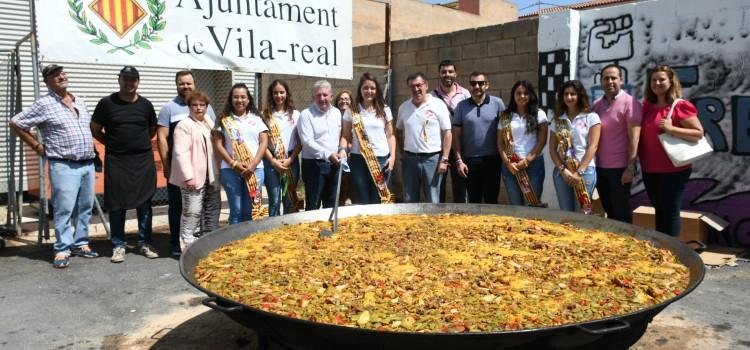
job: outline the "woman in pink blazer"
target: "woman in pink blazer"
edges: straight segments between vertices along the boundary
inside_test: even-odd
[[[181,247],[183,251],[198,238],[205,234],[218,229],[219,214],[221,206],[219,172],[212,145],[211,134],[214,124],[210,119],[205,117],[209,101],[208,96],[203,92],[197,91],[188,96],[186,101],[190,111],[190,116],[177,123],[174,134],[173,159],[171,164],[170,183],[180,187],[182,196],[182,211],[180,227]]]

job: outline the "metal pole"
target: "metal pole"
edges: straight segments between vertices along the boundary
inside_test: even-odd
[[[39,176],[40,198],[39,223],[38,236],[38,244],[42,245],[42,238],[49,239],[49,233],[47,213],[47,207],[48,203],[45,173],[46,165],[46,161],[43,157],[39,157]],[[36,39],[36,35],[35,0],[29,0],[31,18],[31,45],[32,67],[32,78],[35,100],[40,97],[39,74],[38,45]],[[38,131],[37,136],[39,142],[42,142],[42,136]]]

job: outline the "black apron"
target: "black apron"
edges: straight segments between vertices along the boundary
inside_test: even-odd
[[[156,186],[156,169],[152,150],[148,151],[132,154],[118,154],[106,153],[105,157],[104,200],[105,207],[110,210],[134,209],[152,198],[155,192]]]

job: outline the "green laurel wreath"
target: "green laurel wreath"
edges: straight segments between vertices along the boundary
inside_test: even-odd
[[[161,16],[165,11],[166,8],[165,1],[155,0],[147,0],[150,15],[148,20],[144,24],[140,30],[136,30],[132,38],[127,45],[116,45],[110,42],[107,36],[100,29],[96,28],[88,18],[83,10],[83,0],[68,0],[71,18],[79,25],[78,29],[84,33],[94,37],[90,42],[97,45],[107,45],[111,47],[107,52],[110,53],[121,51],[131,55],[135,54],[134,49],[151,49],[149,42],[159,42],[163,40],[157,33],[165,29],[166,23]]]

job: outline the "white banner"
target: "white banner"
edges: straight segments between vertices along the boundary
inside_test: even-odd
[[[36,14],[40,52],[44,61],[121,64],[208,69],[230,69],[237,68],[256,72],[290,74],[348,79],[352,78],[352,2],[347,0],[68,0],[36,0]]]

